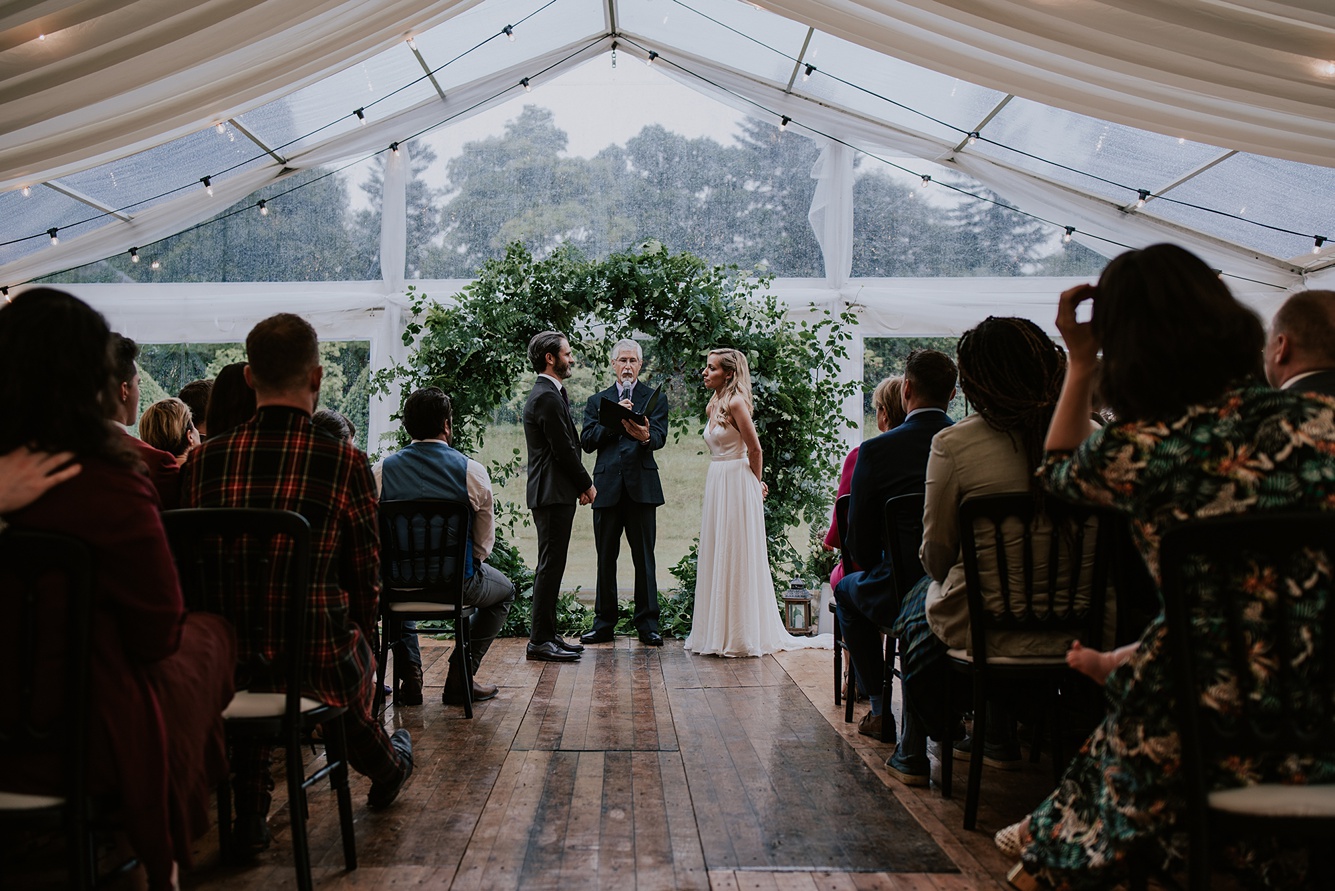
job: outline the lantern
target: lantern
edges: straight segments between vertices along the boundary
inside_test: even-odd
[[[791,581],[790,587],[784,595],[784,622],[786,630],[791,634],[801,636],[811,634],[813,630],[812,613],[812,596],[804,579],[796,578]]]

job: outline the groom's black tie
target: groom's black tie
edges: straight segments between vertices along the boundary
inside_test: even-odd
[[[570,403],[567,391],[565,387],[561,385],[560,389],[560,393],[567,409],[569,410]]]

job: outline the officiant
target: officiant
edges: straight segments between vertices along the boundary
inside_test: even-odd
[[[654,553],[656,537],[655,511],[665,501],[654,452],[663,447],[667,433],[669,406],[663,393],[638,381],[644,358],[640,344],[632,339],[618,340],[611,352],[614,383],[588,399],[580,441],[585,452],[597,452],[593,476],[598,495],[593,503],[594,536],[598,559],[594,625],[580,640],[587,645],[612,641],[618,617],[617,563],[623,532],[628,542],[634,571],[634,622],[640,641],[650,646],[662,646]]]

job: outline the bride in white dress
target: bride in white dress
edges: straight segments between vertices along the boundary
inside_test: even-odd
[[[703,375],[704,386],[715,392],[707,407],[708,421],[703,435],[712,459],[705,482],[692,630],[683,646],[696,655],[759,656],[781,650],[832,646],[830,634],[814,638],[790,636],[783,626],[768,559],[763,500],[769,491],[762,480],[763,458],[752,417],[753,406],[748,365],[744,355],[730,348],[711,351]]]

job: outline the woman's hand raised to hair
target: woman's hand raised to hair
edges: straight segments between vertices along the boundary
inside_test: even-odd
[[[1093,285],[1081,284],[1068,289],[1061,294],[1056,319],[1056,326],[1063,337],[1071,365],[1093,366],[1097,360],[1098,344],[1093,332],[1091,323],[1077,321],[1077,308],[1082,302],[1095,299],[1098,290]]]

